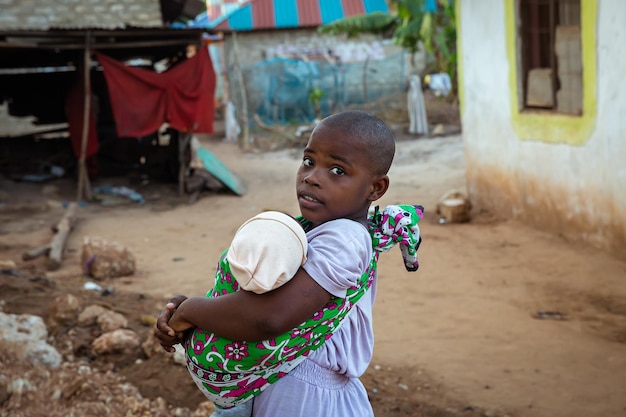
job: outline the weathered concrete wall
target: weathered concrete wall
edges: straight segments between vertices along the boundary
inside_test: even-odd
[[[473,204],[502,216],[519,219],[533,226],[577,240],[582,240],[626,259],[626,95],[620,93],[623,89],[623,72],[626,62],[623,46],[626,42],[626,2],[621,0],[582,0],[584,107],[582,116],[569,116],[546,113],[534,114],[519,110],[517,67],[517,47],[515,43],[514,1],[500,1],[459,2],[462,119],[466,156],[468,189]]]
[[[305,28],[303,29],[296,29],[269,31],[239,32],[237,36],[239,51],[238,61],[241,66],[247,66],[263,60],[272,58],[280,50],[297,49],[310,51],[328,49],[345,53],[344,57],[351,56],[357,58],[361,55],[363,61],[363,53],[368,52],[375,57],[392,55],[403,51],[399,47],[383,42],[379,39],[372,36],[364,36],[357,39],[347,39],[342,36],[328,36],[318,34],[316,28]],[[233,36],[226,34],[225,39],[225,53],[227,62],[232,65],[234,61]]]
[[[388,41],[384,42],[378,38],[366,35],[355,39],[347,39],[343,36],[327,36],[319,35],[315,29],[297,29],[270,31],[242,32],[237,34],[238,54],[235,53],[233,34],[226,34],[223,46],[223,59],[226,63],[225,67],[226,77],[231,83],[236,75],[232,69],[237,61],[240,67],[245,68],[259,62],[281,56],[286,57],[288,52],[305,51],[312,55],[316,52],[331,50],[344,64],[363,63],[369,54],[370,62],[375,61],[378,69],[375,75],[378,83],[397,83],[403,81],[396,78],[399,71],[399,64],[403,67],[400,72],[407,77],[411,73],[423,70],[426,61],[422,54],[417,54],[413,65],[409,54],[405,54],[404,59],[400,64],[397,59],[385,60],[385,57],[398,56],[403,53],[403,49],[392,44]]]
[[[244,79],[248,114],[256,113],[267,123],[282,123],[314,117],[315,111],[308,98],[310,85],[314,85],[325,92],[320,109],[320,115],[326,115],[338,108],[355,105],[366,106],[371,111],[382,111],[386,105],[384,101],[404,93],[407,87],[406,76],[423,68],[413,68],[410,55],[401,48],[373,36],[364,36],[350,40],[343,36],[327,36],[318,34],[315,28],[267,31],[243,32],[225,35],[222,57],[226,64],[222,78],[227,79],[229,99],[239,108],[244,104],[240,79]],[[301,61],[302,65],[290,64],[283,68],[274,58],[288,58]],[[418,55],[414,61],[424,67],[425,59]],[[242,70],[240,77],[235,68],[236,62]],[[218,81],[218,98],[222,90]]]

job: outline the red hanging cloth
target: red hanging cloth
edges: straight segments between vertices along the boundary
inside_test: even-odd
[[[195,133],[213,133],[215,80],[215,74],[207,47],[201,47],[196,55],[162,73],[157,73],[146,69],[130,67],[99,52],[94,52],[103,68],[109,92],[118,137],[136,137],[145,136],[155,132],[166,121],[171,127],[182,132]]]

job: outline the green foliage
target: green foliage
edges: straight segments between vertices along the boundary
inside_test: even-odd
[[[322,99],[325,95],[325,91],[321,89],[316,87],[313,87],[309,92],[309,102],[314,105],[317,117],[321,119],[321,103]]]
[[[381,34],[389,32],[396,24],[396,18],[388,13],[379,12],[375,12],[367,15],[363,15],[353,16],[343,19],[318,27],[318,32],[322,34],[331,35],[346,34],[350,39],[364,33]]]
[[[424,45],[426,50],[434,56],[437,62],[438,70],[449,74],[453,84],[452,99],[456,98],[457,85],[456,19],[453,1],[449,0],[439,0],[437,12],[426,13],[425,0],[389,0],[395,8],[392,13],[377,12],[366,15],[355,16],[339,20],[319,27],[318,32],[323,34],[332,35],[345,34],[350,38],[363,34],[389,35],[394,43],[413,54],[418,50],[421,41]]]
[[[421,20],[407,20],[396,28],[392,38],[395,44],[406,49],[412,54],[417,52],[420,40],[421,40],[420,34]]]
[[[452,97],[455,98],[457,91],[457,50],[456,46],[457,38],[455,9],[452,1],[444,0],[440,2],[440,8],[434,13],[429,13],[424,17],[422,25],[420,29],[420,36],[428,52],[432,53],[435,57],[440,71],[450,74],[452,85]]]
[[[312,87],[309,93],[309,102],[312,104],[316,105],[320,103],[321,103],[321,99],[325,96],[325,92],[321,89],[316,87]]]
[[[397,8],[397,14],[400,19],[412,19],[419,16],[423,14],[424,6],[424,1],[408,0],[393,0],[390,2],[395,4]]]
[[[394,0],[390,2],[396,5],[397,24],[392,39],[395,44],[406,49],[412,54],[417,52],[421,39],[420,30],[424,16],[424,1],[408,0]]]

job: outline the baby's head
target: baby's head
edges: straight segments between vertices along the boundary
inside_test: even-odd
[[[364,111],[345,111],[325,118],[313,130],[303,156],[303,162],[297,173],[297,193],[301,211],[304,217],[315,225],[338,218],[348,218],[359,221],[364,221],[371,202],[380,198],[387,191],[389,184],[388,172],[395,154],[395,142],[393,134],[383,121]]]
[[[263,293],[279,287],[292,278],[306,259],[307,247],[307,242],[305,233],[299,222],[292,217],[284,213],[276,211],[266,211],[255,216],[243,223],[235,234],[228,251],[227,256],[231,272],[242,289],[259,293]]]

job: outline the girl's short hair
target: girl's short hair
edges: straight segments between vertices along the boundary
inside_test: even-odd
[[[358,110],[350,110],[337,113],[327,117],[321,121],[325,127],[339,130],[346,135],[355,138],[364,143],[364,148],[371,163],[372,172],[376,175],[386,175],[389,170],[395,154],[395,139],[393,133],[385,123],[377,117],[367,112]]]

